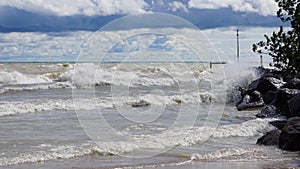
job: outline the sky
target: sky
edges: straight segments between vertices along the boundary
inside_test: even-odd
[[[3,6],[7,6],[35,13],[39,13],[49,15],[63,16],[78,15],[89,15],[87,16],[99,15],[106,16],[104,15],[123,14],[134,14],[139,13],[150,12],[154,10],[158,7],[167,7],[170,11],[174,11],[181,10],[187,12],[191,9],[208,9],[231,8],[235,11],[240,12],[246,12],[257,13],[265,16],[270,15],[274,15],[277,9],[276,3],[272,0],[188,0],[182,1],[158,0],[154,1],[136,0],[1,0],[0,5]]]
[[[137,14],[159,12],[172,14],[186,19],[201,29],[208,29],[221,27],[238,26],[258,26],[267,27],[278,26],[281,22],[276,18],[277,4],[272,0],[0,0],[0,32],[32,32],[37,31],[39,32],[79,30],[96,30],[108,23],[116,19],[129,14]]]
[[[72,61],[76,61],[84,45],[91,37],[94,32],[112,23],[124,21],[118,27],[110,26],[108,32],[105,32],[96,37],[97,41],[92,48],[97,53],[85,53],[90,56],[97,56],[105,54],[108,50],[115,49],[114,54],[111,58],[124,58],[119,51],[125,51],[132,54],[145,49],[146,52],[152,52],[157,49],[157,55],[168,52],[174,52],[169,55],[175,55],[180,53],[184,57],[190,56],[181,49],[185,46],[179,41],[184,36],[186,43],[202,51],[207,49],[206,44],[210,44],[214,46],[209,52],[203,53],[199,52],[201,56],[210,56],[210,53],[217,53],[225,58],[234,58],[236,53],[236,29],[240,29],[241,53],[241,57],[253,56],[250,45],[263,39],[263,34],[270,33],[277,27],[282,24],[276,16],[277,4],[272,0],[0,0],[0,61]],[[143,29],[147,32],[152,29],[158,30],[162,28],[167,28],[164,30],[159,30],[168,34],[168,31],[174,32],[172,37],[166,37],[162,38],[161,35],[149,36],[136,36],[136,40],[125,36],[140,31],[136,29]],[[206,39],[196,31],[185,30],[176,32],[174,28],[186,28],[186,24],[177,24],[181,22],[187,22],[191,25],[199,29],[206,35]],[[171,14],[170,19],[157,17],[156,18],[146,17],[139,18],[140,14],[145,14],[153,16],[158,13]],[[134,16],[134,21],[121,19],[129,15]],[[173,25],[172,20],[177,17],[180,21]],[[115,43],[121,45],[112,47]],[[124,44],[120,43],[125,38]],[[129,52],[126,48],[130,48]],[[193,58],[185,58],[188,60]]]

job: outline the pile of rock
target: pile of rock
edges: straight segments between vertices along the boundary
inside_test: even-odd
[[[274,117],[283,117],[284,120],[271,122],[277,129],[269,132],[265,135],[257,140],[257,144],[270,145],[277,145],[281,148],[285,150],[300,151],[300,75],[286,75],[279,72],[261,68],[256,69],[261,73],[261,77],[250,84],[246,90],[241,88],[240,89],[243,99],[238,103],[237,108],[239,110],[244,110],[250,108],[262,107],[260,112],[255,116],[259,118]]]

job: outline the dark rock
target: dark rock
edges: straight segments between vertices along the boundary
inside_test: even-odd
[[[237,86],[236,89],[236,90],[240,92],[242,96],[245,96],[246,94],[246,90],[241,87]]]
[[[281,130],[282,130],[287,122],[287,120],[277,120],[279,121],[273,121],[269,123],[278,129]]]
[[[277,109],[275,106],[271,105],[268,105],[264,106],[256,116],[256,117],[261,118],[274,117],[278,116]]]
[[[280,131],[276,129],[266,133],[265,135],[258,139],[256,144],[265,145],[278,145],[279,141]]]
[[[246,104],[242,103],[238,105],[237,106],[237,110],[240,111],[248,109],[260,108],[261,107],[265,104],[261,103],[258,103],[254,102],[252,103],[248,103]]]
[[[288,81],[288,82],[282,86],[283,88],[296,89],[300,90],[300,79],[298,78],[294,78],[289,80]]]
[[[279,89],[276,91],[267,92],[265,96],[263,97],[266,102],[266,104],[271,104],[278,108],[278,112],[281,112],[282,115],[288,116],[290,111],[289,111],[287,103],[291,98],[297,95],[300,91],[295,89],[290,89],[282,88],[284,89]],[[275,97],[274,100],[269,103],[272,99],[274,96],[271,95],[275,94]]]
[[[131,106],[134,107],[146,107],[151,105],[149,102],[142,100],[141,101],[132,103]]]
[[[237,86],[236,88],[237,94],[237,98],[239,98],[241,99],[237,101],[237,105],[241,104],[242,103],[244,98],[246,94],[246,90],[241,87]]]
[[[277,91],[269,91],[263,95],[263,100],[265,104],[272,104],[274,102],[276,97]]]
[[[276,98],[279,102],[280,104],[280,100],[284,100],[285,99],[286,101],[291,98],[295,96],[300,93],[300,91],[296,89],[293,89],[284,88],[277,90],[276,97]]]
[[[300,151],[300,117],[296,117],[289,119],[287,123],[285,125],[279,137],[279,146],[281,149],[293,151]]]
[[[284,84],[283,81],[274,77],[272,77],[266,76],[268,77],[263,77],[252,82],[248,87],[248,91],[252,92],[253,91],[258,91],[262,94],[264,94],[268,92],[269,91],[274,91],[281,87]]]
[[[274,104],[276,106],[282,107],[289,99],[300,93],[300,90],[294,89],[282,88],[275,91],[269,91],[263,95],[263,99],[266,105],[267,104]]]
[[[285,115],[288,117],[300,117],[300,94],[299,94],[295,96],[289,100],[287,104],[288,104],[288,114]]]
[[[248,95],[250,95],[250,102],[256,102],[263,101],[262,97],[259,91],[254,91]]]
[[[258,91],[254,91],[254,92],[245,95],[241,103],[237,105],[237,108],[239,111],[244,110],[249,108],[253,108],[262,107],[264,104],[263,100],[259,92]]]
[[[243,110],[247,108],[247,105],[250,101],[250,96],[249,95],[245,95],[242,100],[237,106],[237,108],[239,111]]]

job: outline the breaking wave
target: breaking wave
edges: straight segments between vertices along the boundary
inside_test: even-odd
[[[236,124],[220,126],[214,131],[208,128],[200,127],[185,127],[168,130],[159,135],[145,137],[138,139],[136,138],[128,142],[123,141],[96,143],[90,142],[79,145],[73,145],[55,146],[49,145],[50,150],[37,152],[30,154],[21,154],[16,157],[0,157],[0,166],[6,166],[25,163],[32,163],[58,159],[67,159],[91,154],[110,155],[120,155],[127,152],[131,152],[137,150],[148,150],[163,149],[168,147],[181,146],[189,146],[204,141],[203,139],[206,139],[207,135],[216,138],[224,138],[240,136],[245,137],[259,135],[274,128],[268,123],[268,120],[256,119],[239,124]],[[228,148],[219,150],[206,154],[195,154],[187,155],[193,160],[205,161],[224,160],[244,160],[246,159],[251,160],[264,159],[264,154],[261,149]]]
[[[191,94],[179,95],[167,96],[148,94],[143,96],[135,97],[125,97],[110,99],[103,99],[99,98],[89,99],[84,99],[76,100],[76,108],[84,110],[109,109],[119,107],[142,107],[154,105],[161,106],[165,106],[181,104],[197,104],[201,102],[205,103],[209,103],[214,99],[211,93],[198,93],[198,95],[193,93]],[[25,114],[39,112],[56,110],[69,111],[75,111],[73,100],[54,100],[48,99],[46,100],[32,100],[24,101],[4,102],[0,102],[0,117],[3,116],[13,115],[20,114]]]

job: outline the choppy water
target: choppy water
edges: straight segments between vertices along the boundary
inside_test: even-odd
[[[283,152],[274,147],[255,146],[256,139],[264,133],[274,128],[267,123],[272,119],[258,119],[254,118],[255,111],[237,112],[233,105],[239,94],[235,91],[235,86],[245,86],[258,75],[246,64],[229,64],[208,69],[206,64],[196,63],[117,63],[95,64],[91,63],[71,64],[37,63],[5,63],[0,65],[0,167],[7,168],[94,168],[155,167],[177,167],[206,162],[213,164],[217,162],[270,162],[293,161],[297,158],[297,154]]]

